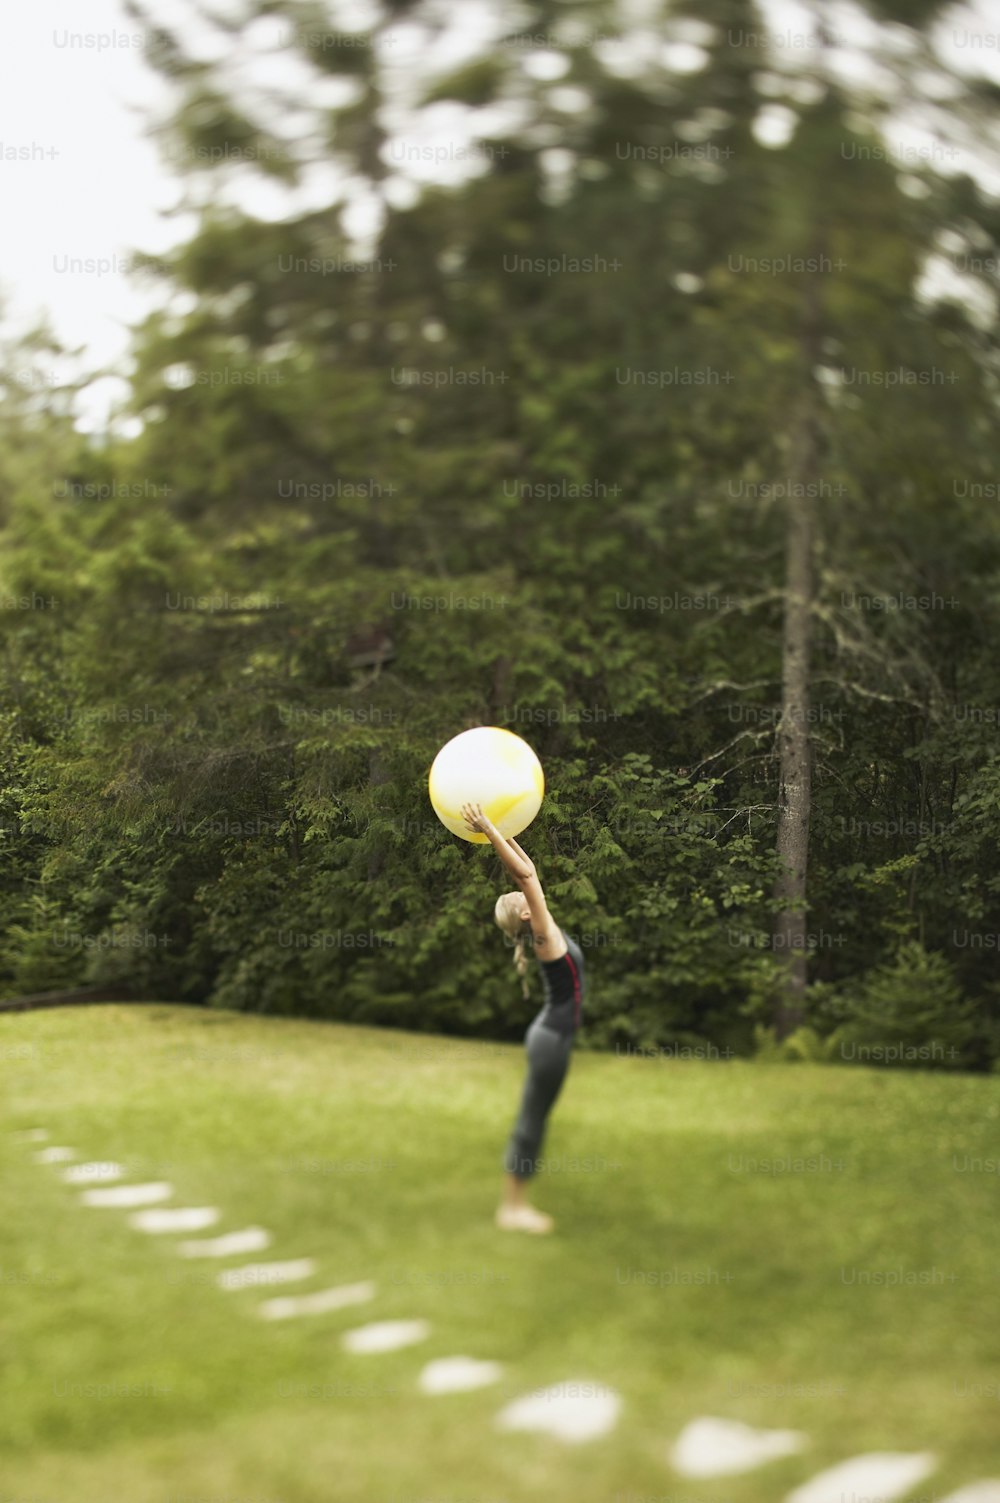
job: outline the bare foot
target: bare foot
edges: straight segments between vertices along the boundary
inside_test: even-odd
[[[496,1212],[496,1224],[501,1230],[520,1231],[537,1234],[546,1234],[552,1232],[554,1225],[554,1218],[526,1204],[518,1206],[501,1205]]]

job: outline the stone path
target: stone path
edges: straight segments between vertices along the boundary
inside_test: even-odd
[[[368,1325],[345,1333],[341,1342],[344,1349],[353,1353],[378,1353],[398,1349],[425,1340],[430,1333],[430,1324],[425,1319],[386,1321]]]
[[[787,1503],[841,1503],[845,1497],[876,1497],[882,1500],[897,1499],[908,1493],[934,1470],[938,1459],[930,1452],[913,1454],[873,1453],[854,1457],[818,1474],[790,1494]]]
[[[316,1272],[317,1264],[313,1258],[302,1258],[265,1263],[249,1264],[217,1274],[217,1282],[222,1289],[233,1289],[267,1286],[292,1282],[307,1278]]]
[[[271,1243],[271,1236],[264,1228],[250,1227],[243,1230],[222,1235],[213,1239],[191,1240],[180,1243],[177,1249],[180,1256],[191,1258],[206,1257],[221,1258],[265,1250]]]
[[[487,1386],[499,1380],[503,1371],[501,1363],[462,1356],[436,1359],[425,1366],[418,1378],[418,1386],[423,1392],[434,1395],[462,1391],[468,1391]]]
[[[579,1443],[597,1438],[611,1431],[617,1423],[622,1407],[621,1397],[612,1390],[588,1380],[578,1379],[552,1386],[527,1395],[506,1406],[496,1417],[496,1425],[503,1430],[522,1430],[548,1433],[568,1443]]]
[[[805,1434],[789,1430],[757,1430],[741,1422],[713,1417],[703,1417],[691,1421],[676,1440],[670,1458],[673,1469],[686,1477],[697,1478],[736,1474],[749,1470],[769,1460],[785,1456],[801,1450],[806,1444]]]
[[[82,1193],[81,1200],[84,1205],[95,1207],[124,1208],[147,1205],[171,1198],[173,1187],[165,1182],[152,1182],[143,1184],[114,1186],[87,1190]]]
[[[163,1234],[173,1232],[202,1230],[215,1224],[220,1219],[220,1212],[214,1207],[157,1208],[138,1212],[129,1217],[129,1226],[150,1234]]]
[[[115,1161],[80,1161],[73,1147],[53,1145],[36,1149],[33,1156],[39,1164],[71,1165],[60,1173],[66,1185],[80,1187],[79,1200],[88,1207],[134,1210],[127,1220],[132,1229],[159,1236],[202,1230],[219,1223],[221,1212],[215,1207],[172,1207],[161,1205],[175,1194],[169,1182],[119,1183],[127,1171]],[[809,1439],[802,1431],[755,1428],[724,1416],[700,1416],[688,1421],[667,1451],[666,1462],[680,1476],[698,1479],[737,1475],[807,1450]],[[594,1441],[613,1431],[625,1406],[621,1394],[589,1378],[577,1378],[526,1393],[505,1405],[495,1416],[496,1429],[544,1434],[571,1445]],[[846,1497],[873,1498],[885,1503],[904,1498],[936,1469],[938,1458],[932,1453],[876,1452],[852,1457],[812,1476],[789,1493],[784,1503],[842,1503]],[[371,1280],[263,1300],[255,1308],[260,1319],[275,1321],[322,1315],[372,1301],[378,1290]],[[422,1368],[415,1383],[419,1391],[432,1397],[480,1389],[501,1381],[505,1369],[500,1363],[465,1355],[435,1358]],[[379,1321],[341,1333],[342,1350],[363,1357],[398,1350],[426,1341],[432,1329],[428,1321],[418,1318]],[[226,1291],[252,1290],[303,1280],[318,1272],[315,1258],[301,1258],[245,1263],[220,1271],[215,1280]],[[267,1228],[251,1226],[209,1238],[184,1240],[174,1245],[179,1257],[225,1259],[261,1252],[272,1244]],[[1000,1479],[989,1479],[964,1485],[940,1503],[1000,1503]],[[13,1134],[19,1142],[48,1145],[48,1130],[36,1127]]]
[[[62,1177],[67,1183],[106,1183],[121,1179],[125,1171],[121,1165],[111,1162],[93,1162],[74,1165],[64,1171]]]
[[[317,1315],[365,1302],[375,1297],[375,1285],[371,1282],[364,1282],[353,1285],[340,1286],[299,1296],[280,1297],[263,1302],[257,1309],[262,1318],[273,1320],[291,1318],[303,1315]]]

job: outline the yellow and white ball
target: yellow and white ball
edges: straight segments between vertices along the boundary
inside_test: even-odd
[[[479,805],[504,838],[518,835],[537,815],[544,793],[544,775],[537,755],[525,741],[506,729],[495,727],[476,727],[454,737],[439,751],[430,769],[429,796],[436,815],[450,832],[473,843],[486,843],[486,835],[470,831],[460,812],[464,803]]]

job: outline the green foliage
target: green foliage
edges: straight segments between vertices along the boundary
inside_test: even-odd
[[[779,1062],[802,1063],[825,1063],[830,1057],[830,1045],[814,1028],[806,1026],[798,1028],[784,1038],[779,1040],[773,1027],[758,1025],[754,1030],[754,1059],[761,1063],[770,1064]]]
[[[987,1042],[997,1043],[984,1037],[985,1011],[963,997],[949,960],[940,953],[926,951],[919,943],[903,944],[892,961],[871,971],[841,1003],[841,1021],[827,1041],[827,1059],[934,1068],[960,1068],[977,1062],[986,1052]]]
[[[138,436],[88,444],[73,428],[64,394],[14,376],[46,359],[42,335],[0,361],[0,591],[53,604],[0,611],[0,979],[10,993],[89,980],[246,1011],[326,1017],[516,1039],[529,1016],[490,913],[502,878],[491,858],[446,836],[426,803],[426,772],[437,747],[466,725],[508,724],[538,749],[549,795],[527,838],[559,921],[584,941],[592,983],[586,1037],[593,1047],[695,1045],[765,1051],[784,958],[771,950],[785,525],[780,495],[807,386],[819,430],[809,900],[811,993],[805,1027],[779,1050],[785,1058],[900,1036],[956,1048],[960,1063],[984,1067],[996,1055],[1000,1001],[993,973],[1000,922],[998,663],[1000,521],[955,479],[990,483],[994,468],[994,355],[968,311],[921,295],[923,260],[948,236],[981,248],[999,229],[974,184],[921,169],[923,197],[904,190],[884,153],[848,159],[859,118],[841,89],[806,90],[793,137],[780,151],[757,142],[759,52],[718,45],[701,74],[614,76],[592,48],[566,46],[568,83],[591,100],[554,127],[549,85],[524,67],[524,48],[470,59],[449,79],[417,78],[415,113],[460,100],[472,123],[497,125],[491,105],[514,90],[525,118],[467,180],[422,187],[411,207],[392,208],[360,265],[338,202],[257,221],[227,197],[226,154],[278,181],[303,173],[316,149],[371,185],[387,176],[378,47],[302,43],[322,10],[276,0],[227,21],[234,50],[253,12],[292,22],[318,78],[351,84],[348,106],[313,109],[315,130],[278,150],[251,94],[232,101],[219,78],[162,31],[149,56],[177,97],[169,133],[182,175],[219,171],[190,242],[144,265],[178,301],[137,330],[131,408]],[[841,269],[826,276],[745,274],[738,260],[809,256],[818,236]],[[857,389],[836,376],[851,368],[950,372],[955,381]],[[802,364],[803,310],[817,301],[824,378]],[[758,28],[753,5],[698,7],[716,26]],[[548,265],[581,253],[605,267],[550,275]],[[632,382],[622,372],[671,372],[717,379]],[[552,181],[554,131],[569,158],[562,184]],[[898,595],[941,601],[934,608],[888,609]],[[532,29],[556,24],[561,8],[544,4]],[[703,133],[702,155],[674,149]]]

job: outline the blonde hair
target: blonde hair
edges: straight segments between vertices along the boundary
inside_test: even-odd
[[[524,925],[521,915],[526,900],[521,892],[509,892],[500,896],[495,905],[494,914],[495,922],[505,935],[514,942],[513,963],[521,980],[522,994],[525,999],[531,996],[527,979],[528,963],[527,946]]]

